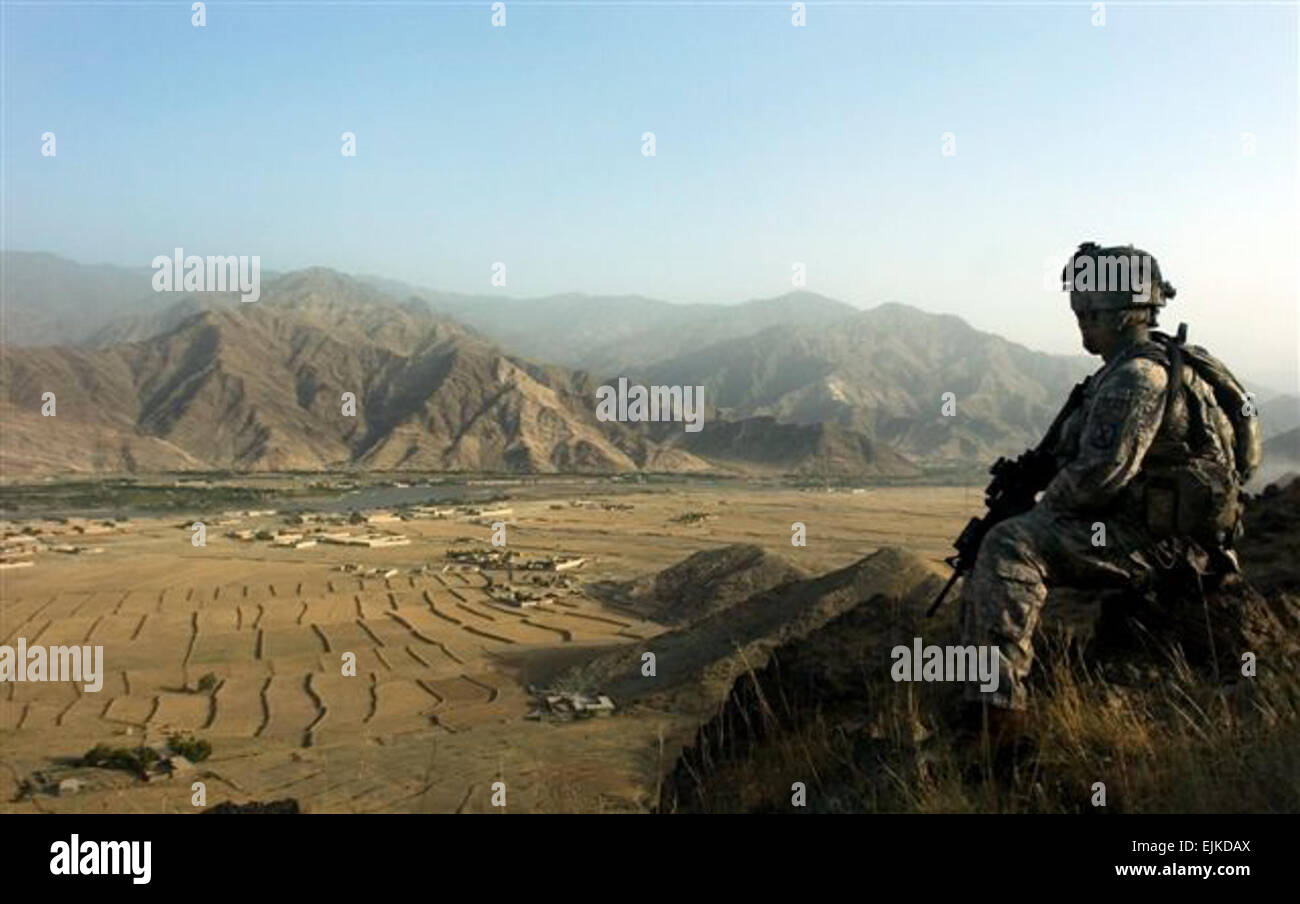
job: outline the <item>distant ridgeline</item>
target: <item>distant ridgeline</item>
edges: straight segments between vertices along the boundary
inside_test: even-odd
[[[15,341],[64,345],[8,348],[0,360],[0,464],[8,474],[234,469],[267,471],[356,468],[525,473],[714,473],[784,475],[817,480],[910,479],[936,469],[969,468],[1033,444],[1072,384],[1093,367],[1087,359],[1038,354],[959,321],[892,304],[865,311],[804,291],[739,305],[674,305],[649,299],[563,296],[525,301],[430,293],[387,282],[405,301],[367,281],[319,268],[259,278],[252,259],[200,258],[176,249],[156,271],[85,267],[48,255],[5,254],[15,289],[5,320]],[[169,274],[175,290],[179,251],[181,284],[224,274],[227,292],[155,292],[151,283]],[[101,282],[107,304],[83,315],[84,299]]]

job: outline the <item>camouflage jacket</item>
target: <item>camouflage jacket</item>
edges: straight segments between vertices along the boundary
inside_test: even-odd
[[[1232,427],[1212,400],[1213,390],[1189,368],[1183,368],[1182,385],[1166,418],[1166,388],[1169,378],[1169,357],[1162,343],[1151,340],[1131,344],[1087,380],[1080,406],[1067,418],[1054,451],[1059,469],[1045,491],[1040,504],[1066,512],[1095,513],[1134,505],[1131,492],[1146,470],[1158,463],[1177,466],[1194,456],[1232,466]]]

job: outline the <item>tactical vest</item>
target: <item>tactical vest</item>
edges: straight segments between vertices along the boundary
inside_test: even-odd
[[[1260,464],[1259,429],[1244,389],[1223,364],[1201,347],[1184,345],[1185,326],[1176,337],[1153,331],[1152,342],[1138,347],[1133,354],[1160,363],[1169,373],[1162,423],[1132,486],[1147,528],[1156,539],[1176,536],[1192,538],[1207,551],[1230,551],[1241,534],[1240,488]],[[1227,557],[1235,570],[1235,557]]]

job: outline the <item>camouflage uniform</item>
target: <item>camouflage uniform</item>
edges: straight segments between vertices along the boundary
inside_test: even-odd
[[[1059,585],[1105,589],[1141,586],[1151,579],[1154,561],[1165,564],[1180,553],[1181,537],[1157,537],[1150,532],[1142,491],[1147,468],[1169,450],[1184,449],[1194,426],[1204,435],[1199,454],[1222,466],[1231,466],[1231,427],[1212,402],[1213,391],[1188,368],[1183,371],[1182,387],[1165,417],[1168,354],[1158,341],[1133,341],[1088,379],[1081,404],[1066,421],[1054,452],[1060,469],[1032,510],[997,524],[982,541],[974,567],[964,585],[961,598],[964,643],[998,646],[1001,651],[998,690],[982,694],[976,685],[967,685],[966,698],[1017,709],[1026,706],[1025,681],[1033,659],[1032,639],[1049,587]],[[1104,545],[1094,545],[1097,521],[1105,526]]]

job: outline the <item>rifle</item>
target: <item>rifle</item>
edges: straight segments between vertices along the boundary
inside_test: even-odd
[[[1057,471],[1054,450],[1065,422],[1081,402],[1088,378],[1073,388],[1065,405],[1058,414],[1040,443],[1014,459],[1000,458],[989,468],[993,478],[985,491],[986,514],[981,518],[972,518],[953,544],[957,553],[943,560],[955,571],[927,612],[927,618],[934,615],[959,577],[969,573],[973,567],[978,550],[986,534],[999,522],[1028,511],[1034,506],[1038,493],[1045,489]]]

